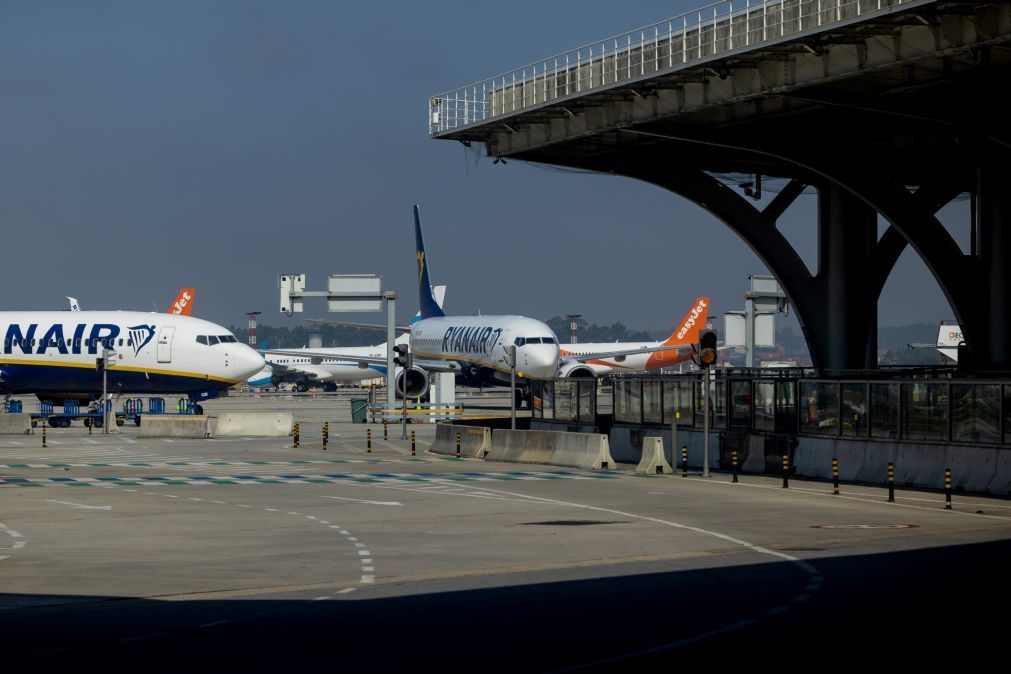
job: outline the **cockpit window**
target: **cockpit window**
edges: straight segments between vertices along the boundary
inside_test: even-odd
[[[221,343],[234,343],[238,340],[232,335],[222,335],[218,337]]]
[[[208,341],[207,336],[200,335],[202,336],[196,336],[196,341],[201,344],[206,345],[208,345]]]
[[[523,346],[527,343],[528,339],[521,337],[517,337],[514,342],[515,346],[519,347]]]
[[[210,345],[215,345],[219,343],[219,338],[216,336],[208,336],[207,338],[209,346]]]
[[[557,343],[555,338],[551,337],[546,337],[542,338],[542,343],[547,344],[555,344]]]

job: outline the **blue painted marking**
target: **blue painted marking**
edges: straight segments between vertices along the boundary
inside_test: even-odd
[[[327,475],[323,475],[323,477],[337,479],[351,479],[353,476],[346,474],[329,474]]]
[[[77,479],[70,477],[54,477],[49,479],[54,482],[75,482]]]
[[[100,481],[118,481],[124,478],[114,477],[98,477],[97,479]]]
[[[215,478],[211,476],[189,476],[185,479],[198,480],[214,480]]]
[[[261,478],[254,476],[242,475],[238,475],[236,476],[231,476],[231,479],[248,480],[256,480]]]
[[[156,476],[154,477],[140,477],[136,479],[147,481],[168,481],[170,478]]]

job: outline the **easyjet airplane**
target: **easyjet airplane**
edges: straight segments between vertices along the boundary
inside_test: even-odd
[[[693,303],[692,307],[665,341],[650,342],[582,343],[560,345],[559,377],[594,377],[617,373],[636,373],[673,366],[690,360],[693,354],[691,346],[698,342],[699,331],[705,324],[711,301],[709,297],[698,297]],[[597,355],[609,350],[614,351],[621,350],[634,352],[608,357]],[[641,349],[642,353],[635,353],[634,349]]]
[[[179,315],[190,316],[192,312],[192,304],[195,294],[195,288],[182,288],[171,305],[167,313],[175,315]],[[77,299],[69,296],[67,298],[70,304],[70,311],[81,311],[80,305]]]

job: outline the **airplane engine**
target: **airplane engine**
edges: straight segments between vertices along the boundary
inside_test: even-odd
[[[415,399],[420,398],[428,392],[430,384],[429,372],[419,367],[414,366],[410,368],[401,370],[396,376],[395,383],[395,390],[398,397],[404,397],[406,390],[406,397],[410,399]]]
[[[558,374],[558,378],[595,378],[595,374],[592,368],[582,363],[571,363],[560,367]]]

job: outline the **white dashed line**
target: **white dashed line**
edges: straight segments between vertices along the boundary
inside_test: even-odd
[[[361,556],[366,557],[371,553],[367,550],[358,550],[358,555]]]
[[[375,582],[374,576],[370,575],[362,575],[359,582],[363,584],[371,584]]]
[[[341,590],[336,594],[347,594],[355,591],[358,588],[351,587],[353,588],[346,588]]]

